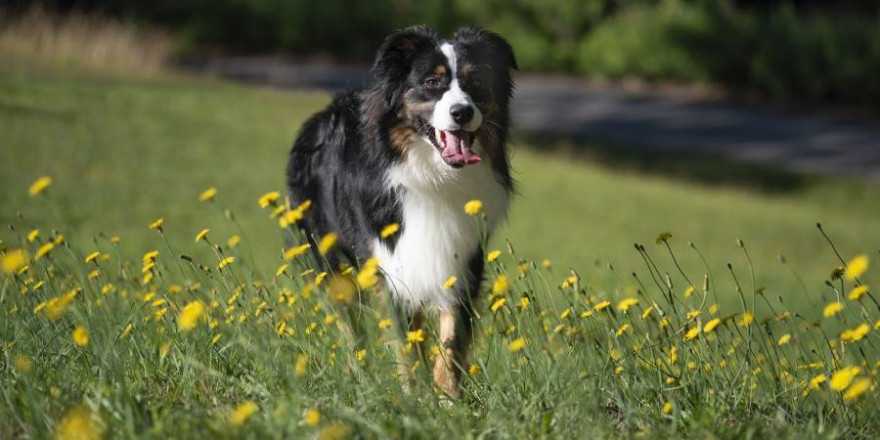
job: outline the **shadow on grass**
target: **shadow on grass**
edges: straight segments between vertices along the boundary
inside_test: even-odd
[[[609,169],[634,172],[715,187],[733,187],[771,194],[787,193],[804,191],[816,182],[816,177],[764,165],[739,161],[716,154],[685,151],[665,151],[649,150],[633,146],[598,141],[585,136],[562,135],[543,132],[517,132],[515,135],[516,143],[540,152],[572,157],[592,162]]]

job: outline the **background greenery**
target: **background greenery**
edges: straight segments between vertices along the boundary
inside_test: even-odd
[[[292,1],[280,0],[219,0],[167,1],[48,0],[43,3],[53,10],[94,12],[164,27],[174,31],[180,52],[278,52],[296,56],[327,55],[340,59],[370,62],[377,43],[393,29],[417,23],[429,23],[447,34],[464,24],[479,24],[502,33],[513,42],[522,68],[533,71],[570,73],[603,80],[637,78],[649,81],[673,81],[718,84],[737,91],[750,91],[780,102],[818,102],[875,107],[880,91],[880,4],[869,0],[824,1],[816,0],[769,1],[733,0],[498,0],[475,1],[455,0],[380,0],[367,2],[352,0]],[[26,9],[30,2],[12,0],[5,9],[13,16]]]

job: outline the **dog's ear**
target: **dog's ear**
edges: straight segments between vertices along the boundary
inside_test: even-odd
[[[423,50],[437,44],[438,38],[436,31],[426,26],[414,26],[396,31],[387,37],[378,49],[376,58],[371,71],[377,81],[375,90],[383,97],[380,101],[385,108],[379,111],[385,112],[388,108],[392,108],[400,100],[404,90],[405,78],[409,74],[414,56]]]
[[[436,44],[438,40],[436,31],[429,27],[420,25],[395,31],[385,39],[379,48],[372,70],[373,75],[379,80],[397,80],[404,76],[408,73],[413,56],[422,50]]]
[[[497,33],[477,27],[465,27],[457,31],[454,36],[454,39],[474,51],[477,56],[488,61],[494,70],[502,70],[508,73],[513,70],[517,70],[518,68],[513,49],[509,43]]]

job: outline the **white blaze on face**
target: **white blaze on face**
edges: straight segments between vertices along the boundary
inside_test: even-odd
[[[480,111],[474,104],[470,96],[461,89],[457,76],[458,75],[456,54],[453,45],[449,43],[443,43],[440,48],[447,59],[451,74],[451,80],[449,88],[435,105],[431,120],[431,125],[438,130],[459,130],[474,131],[479,128],[482,122],[482,115]],[[452,118],[450,111],[453,106],[458,104],[465,105],[470,105],[474,110],[474,115],[470,122],[460,127]]]

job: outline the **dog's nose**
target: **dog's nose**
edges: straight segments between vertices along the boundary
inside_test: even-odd
[[[472,105],[466,104],[457,104],[450,107],[450,114],[453,120],[458,124],[465,124],[469,123],[472,119],[474,115],[474,109]]]

